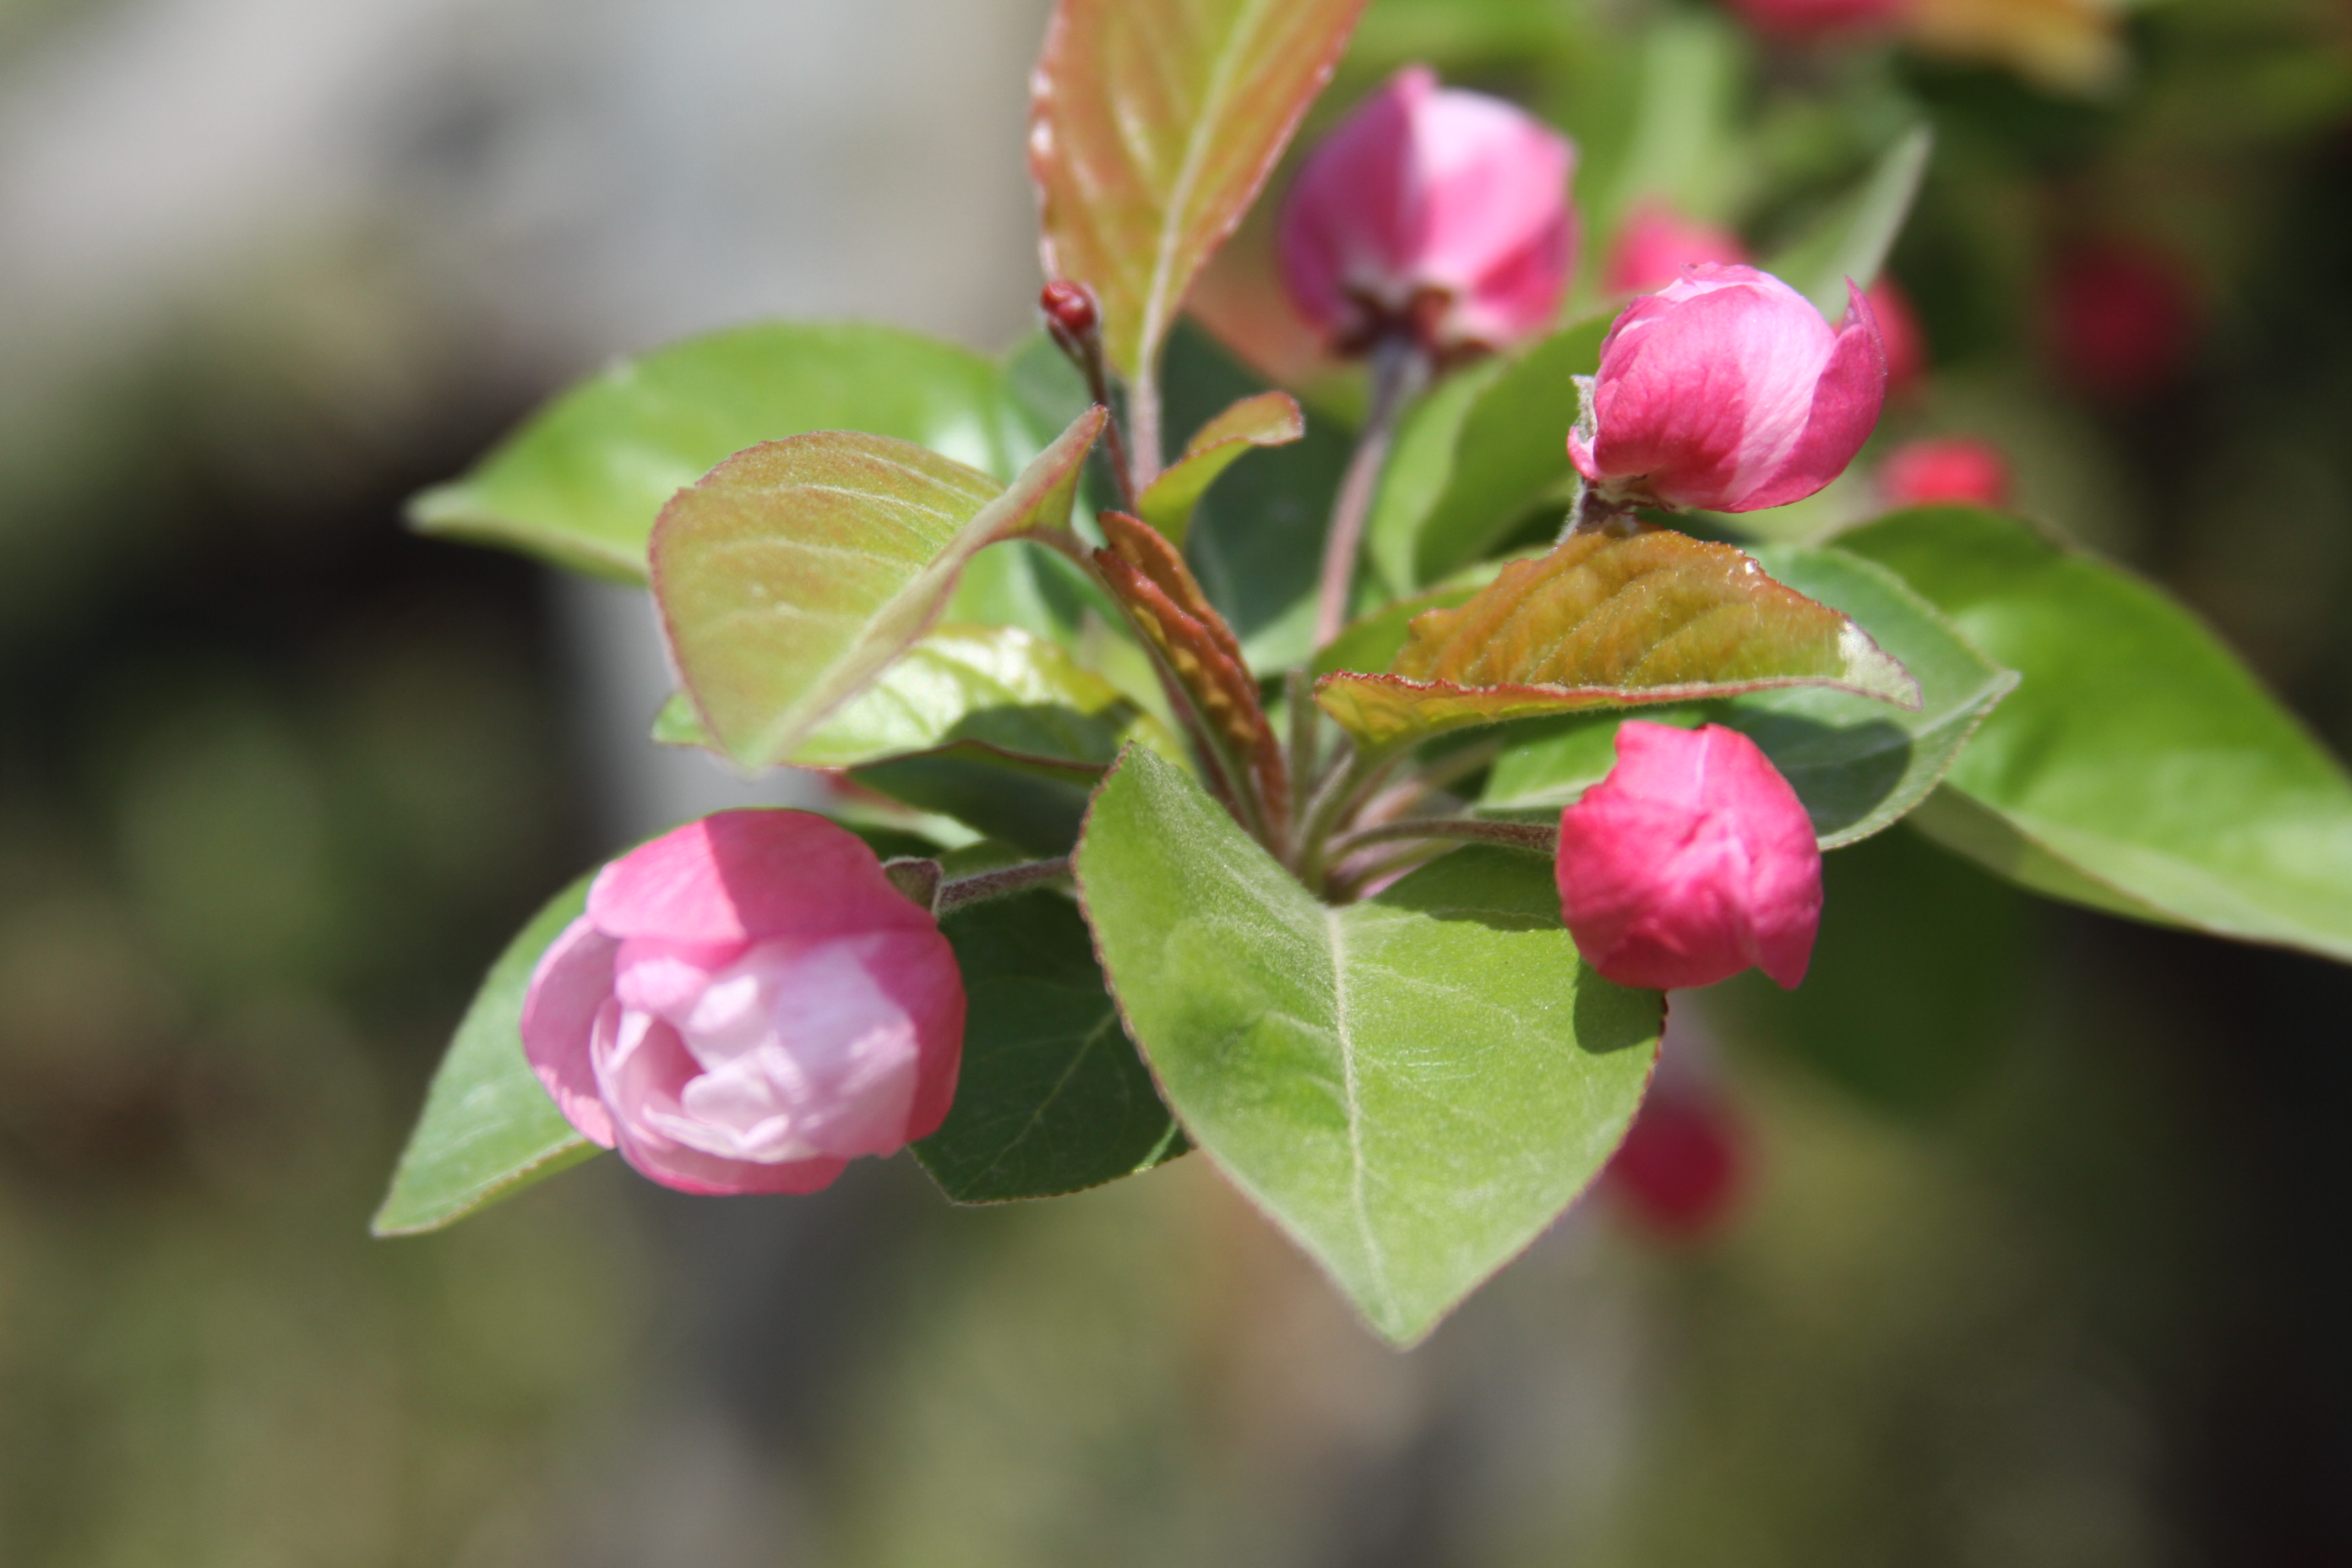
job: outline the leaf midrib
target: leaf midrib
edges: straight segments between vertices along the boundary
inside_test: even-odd
[[[1371,1276],[1371,1283],[1386,1317],[1393,1319],[1398,1311],[1384,1251],[1370,1220],[1366,1192],[1368,1168],[1362,1142],[1362,1121],[1354,1042],[1350,1027],[1343,911],[1328,908],[1321,910],[1329,949],[1332,978],[1331,1026],[1340,1061],[1344,1113],[1348,1131],[1350,1173],[1349,1207]]]
[[[1213,133],[1231,89],[1243,39],[1254,37],[1273,0],[1248,0],[1213,59],[1200,113],[1195,119],[1183,157],[1163,208],[1160,228],[1143,316],[1138,358],[1141,373],[1148,375],[1164,330],[1175,254],[1185,226],[1182,218],[1214,140]]]

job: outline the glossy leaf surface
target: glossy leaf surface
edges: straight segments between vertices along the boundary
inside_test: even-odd
[[[1877,833],[1919,805],[1943,777],[1979,723],[2016,684],[2016,677],[1975,650],[1937,610],[1885,569],[1832,549],[1766,545],[1754,552],[1775,579],[1851,617],[1917,680],[1923,700],[1916,710],[1820,686],[1780,689],[1644,716],[1654,721],[1722,723],[1741,731],[1758,742],[1802,797],[1823,847],[1837,847]],[[1510,747],[1490,771],[1483,805],[1491,810],[1563,806],[1607,774],[1614,762],[1613,738],[1623,714],[1603,714],[1561,723]]]
[[[1033,81],[1029,146],[1032,176],[1041,194],[1045,263],[1049,275],[1089,283],[1099,297],[1106,346],[1114,366],[1133,384],[1154,363],[1189,289],[1210,257],[1240,221],[1338,59],[1365,0],[1059,0]]]
[[[1143,716],[1108,682],[1082,668],[1057,644],[1016,627],[951,625],[935,629],[888,668],[878,680],[835,715],[790,760],[796,766],[845,767],[958,745],[1077,778],[1087,778],[1107,766]],[[709,744],[689,701],[680,693],[664,707],[654,734],[662,743],[706,747]]]
[[[1602,708],[1694,700],[1790,685],[1824,685],[1894,703],[1917,706],[1918,685],[1852,620],[1773,580],[1753,558],[1739,551],[1659,529],[1626,537],[1595,533],[1570,539],[1539,560],[1515,562],[1459,609],[1430,611],[1412,623],[1410,639],[1387,675],[1339,674],[1318,682],[1318,700],[1333,718],[1370,746],[1386,748],[1466,726]]]
[[[758,446],[731,458],[665,507],[652,543],[656,595],[676,665],[706,729],[733,759],[757,766],[793,755],[836,710],[873,682],[939,618],[968,560],[984,546],[1033,529],[1063,527],[1070,516],[1081,468],[1104,417],[1095,410],[1079,419],[1007,489],[985,475],[907,441],[832,431]]]
[[[1208,489],[1229,467],[1253,449],[1287,445],[1302,438],[1307,426],[1297,401],[1284,392],[1268,391],[1243,399],[1206,424],[1192,437],[1181,457],[1156,479],[1138,500],[1138,512],[1175,546],[1183,546],[1194,510]]]
[[[953,1109],[939,1131],[914,1146],[916,1156],[950,1200],[968,1205],[1076,1193],[1152,1167],[1187,1148],[1120,1023],[1076,906],[1061,892],[1044,890],[971,907],[942,921],[942,930],[955,948],[969,1003],[962,1060]]]
[[[1757,971],[1710,993],[1708,1003],[1880,1112],[1929,1121],[1961,1102],[2013,1047],[2032,1003],[2035,981],[2053,955],[2036,920],[2046,910],[2021,891],[1906,830],[1824,858],[1822,922],[1803,985],[1784,992]]]
[[[542,909],[498,958],[461,1022],[427,1093],[426,1101],[371,1229],[383,1237],[416,1234],[443,1227],[522,1188],[602,1152],[568,1123],[526,1061],[519,1031],[523,1002],[532,973],[545,949],[584,908],[590,878],[583,878]]]
[[[1368,530],[1369,550],[1381,574],[1400,593],[1435,583],[1488,553],[1546,498],[1571,484],[1575,474],[1565,446],[1580,407],[1575,376],[1594,374],[1611,319],[1603,317],[1568,327],[1507,358],[1487,361],[1444,381],[1413,410],[1401,433]]]
[[[1537,1236],[1590,1182],[1621,1139],[1645,1087],[1664,1017],[1660,995],[1613,987],[1584,967],[1561,924],[1549,866],[1542,858],[1480,847],[1454,851],[1366,903],[1334,910],[1315,900],[1178,769],[1131,748],[1097,795],[1076,859],[1082,900],[1126,1018],[1190,1138],[1324,1268],[1381,1335],[1409,1344]]]
[[[2342,768],[2193,616],[2151,586],[2113,566],[2051,542],[2017,519],[1960,508],[1900,513],[1840,538],[1841,547],[1887,565],[1946,612],[1977,647],[2021,672],[2021,688],[1989,719],[1946,779],[1952,803],[1939,795],[1917,818],[1923,830],[2038,891],[2244,939],[2289,945],[2352,962],[2352,784]]]
[[[663,505],[729,457],[759,443],[824,429],[849,429],[912,441],[1003,479],[1016,473],[1037,447],[997,364],[967,350],[894,328],[858,324],[769,323],[693,339],[620,363],[568,392],[522,426],[462,479],[422,493],[411,505],[412,521],[424,531],[522,550],[569,567],[623,581],[645,581],[648,537]]]

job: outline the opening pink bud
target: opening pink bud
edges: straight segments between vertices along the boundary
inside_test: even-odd
[[[1663,288],[1679,279],[1687,268],[1703,265],[1745,264],[1749,258],[1738,235],[1717,226],[1681,218],[1669,208],[1653,200],[1636,205],[1619,233],[1606,270],[1605,288],[1612,294],[1643,293]]]
[[[656,1182],[694,1194],[807,1193],[829,1184],[851,1157],[887,1154],[938,1128],[954,1095],[966,1005],[955,955],[930,916],[896,890],[864,842],[824,818],[794,810],[726,811],[673,831],[608,865],[592,885],[587,908],[542,956],[527,994],[520,1031],[530,1064],[573,1126]]]
[[[1300,311],[1345,351],[1361,350],[1385,332],[1410,331],[1432,352],[1509,345],[1553,324],[1573,265],[1577,231],[1567,192],[1576,156],[1570,142],[1511,104],[1481,94],[1441,89],[1430,69],[1414,66],[1401,72],[1339,127],[1308,158],[1281,212],[1277,240],[1281,275]]]
[[[1898,20],[1909,7],[1907,0],[1728,0],[1732,7],[1757,32],[1766,37],[1802,40],[1878,30]]]
[[[1888,457],[1879,471],[1879,488],[1887,505],[1897,508],[1937,504],[1968,504],[2001,509],[2011,502],[2011,482],[2009,466],[2000,450],[1986,441],[1969,437],[1916,439],[1900,447]]]
[[[1834,331],[1806,299],[1779,279],[1744,265],[1703,265],[1624,310],[1603,342],[1599,374],[1587,390],[1583,417],[1567,443],[1573,464],[1602,500],[1617,508],[1645,504],[1741,512],[1786,504],[1816,493],[1844,470],[1875,427],[1886,395],[1887,363],[1875,317],[1866,299],[1849,285],[1849,318]]]
[[[1754,742],[1737,731],[1715,724],[1695,731],[1630,720],[1617,731],[1617,766],[1562,815],[1556,872],[1566,922],[1583,957],[1605,977],[1620,984],[1657,990],[1712,985],[1753,964],[1788,989],[1800,984],[1809,964],[1822,907],[1821,857],[1811,823],[1797,794]]]

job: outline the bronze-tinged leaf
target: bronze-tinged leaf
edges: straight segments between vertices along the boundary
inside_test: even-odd
[[[1110,547],[1095,552],[1104,580],[1160,653],[1236,774],[1235,783],[1252,788],[1274,821],[1283,820],[1287,810],[1287,780],[1279,745],[1233,632],[1205,597],[1180,554],[1157,532],[1139,520],[1110,511],[1099,518]]]
[[[1066,525],[1082,467],[1107,416],[1096,407],[1077,420],[1010,486],[911,442],[855,433],[820,432],[757,446],[737,455],[673,498],[656,524],[650,546],[655,592],[671,653],[704,728],[737,761],[756,766],[787,760],[832,714],[869,686],[938,620],[966,563],[982,547],[1025,532]]]
[[[1193,511],[1207,489],[1232,464],[1253,448],[1294,443],[1305,436],[1304,416],[1296,400],[1284,392],[1269,391],[1239,400],[1204,425],[1191,439],[1182,456],[1147,488],[1137,502],[1139,514],[1174,545],[1181,548]]]
[[[1364,743],[1383,749],[1466,726],[1590,709],[1691,700],[1787,686],[1826,685],[1916,709],[1920,701],[1917,682],[1849,618],[1772,580],[1755,560],[1734,548],[1654,529],[1628,537],[1596,533],[1570,539],[1540,560],[1515,563],[1459,608],[1430,610],[1412,621],[1410,638],[1386,675],[1337,674],[1318,683],[1318,702]]]
[[[1059,0],[1032,84],[1029,165],[1041,195],[1044,261],[1050,275],[1087,282],[1099,297],[1109,359],[1132,385],[1145,378],[1199,270],[1243,216],[1339,58],[1365,0]]]

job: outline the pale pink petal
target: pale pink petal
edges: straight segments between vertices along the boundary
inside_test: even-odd
[[[615,945],[583,917],[571,922],[541,956],[530,983],[520,1021],[524,1055],[568,1121],[586,1139],[611,1149],[616,1141],[613,1123],[598,1091],[590,1053],[595,1020],[612,994]]]
[[[597,928],[616,938],[648,936],[684,945],[719,946],[793,935],[815,936],[847,931],[924,928],[930,918],[893,889],[873,851],[849,831],[811,812],[747,809],[718,813],[664,836],[608,865],[592,885],[587,911]]]
[[[1848,323],[1837,335],[1833,350],[1818,378],[1801,439],[1767,479],[1724,510],[1744,511],[1787,504],[1817,493],[1843,472],[1874,432],[1885,405],[1887,384],[1886,360],[1874,313],[1867,299],[1849,282],[1850,306]]]
[[[1476,342],[1498,345],[1547,328],[1555,319],[1573,263],[1576,228],[1566,194],[1575,163],[1573,144],[1507,102],[1474,93],[1441,89],[1426,67],[1402,71],[1347,119],[1310,156],[1285,202],[1277,229],[1277,259],[1286,287],[1301,311],[1334,339],[1352,346],[1379,325],[1415,320],[1414,302],[1433,294],[1445,301],[1435,321],[1436,348]]]

